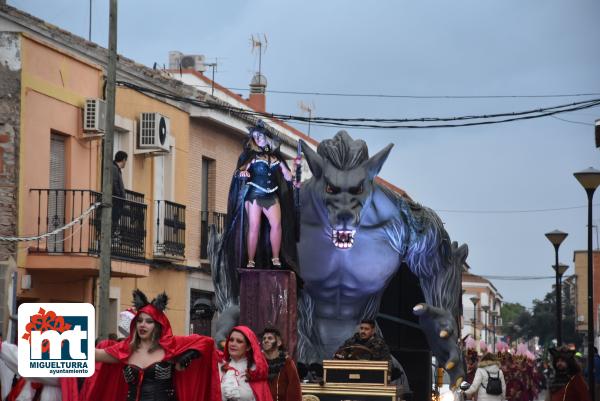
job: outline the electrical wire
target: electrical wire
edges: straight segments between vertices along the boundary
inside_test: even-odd
[[[404,128],[446,128],[496,124],[537,118],[595,107],[600,105],[600,98],[586,100],[579,102],[523,111],[499,113],[482,115],[469,115],[454,117],[395,118],[390,119],[376,118],[344,118],[322,117],[310,117],[273,113],[263,113],[253,110],[180,96],[147,88],[126,81],[118,81],[117,84],[145,94],[149,94],[194,105],[202,108],[218,110],[232,114],[244,116],[271,118],[287,121],[309,122],[314,125],[354,128],[360,127],[365,128],[395,129]],[[461,121],[461,123],[451,124],[406,125],[406,123],[417,122],[423,123],[430,122],[450,122],[452,121]],[[462,121],[475,119],[483,120],[485,121],[467,122]]]
[[[301,95],[326,96],[335,97],[355,97],[378,98],[396,98],[419,99],[491,99],[514,98],[558,98],[573,97],[596,96],[600,96],[600,93],[585,93],[563,94],[529,95],[408,95],[386,94],[360,93],[321,92],[319,91],[312,92],[308,91],[288,90],[266,90],[266,93],[280,94]],[[223,87],[228,90],[235,91],[249,91],[249,88]],[[205,85],[195,84],[194,87],[205,88],[212,88],[212,85]]]
[[[595,124],[582,122],[569,120],[568,119],[564,119],[553,115],[551,117],[561,121],[574,124],[578,124],[588,126],[595,126]]]
[[[512,210],[468,210],[446,209],[434,209],[436,212],[447,213],[479,214],[510,214],[533,213],[539,213],[559,211],[587,208],[587,204],[582,206],[577,206],[556,208],[536,209]],[[600,206],[600,204],[594,204],[595,207]]]
[[[507,280],[511,281],[532,280],[538,280],[555,279],[555,276],[522,276],[514,275],[516,276],[489,275],[480,275],[478,276],[489,280]]]

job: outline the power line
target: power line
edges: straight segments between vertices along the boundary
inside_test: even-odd
[[[595,124],[582,122],[565,119],[555,116],[551,116],[551,117],[564,122],[570,123],[583,125],[588,126],[595,126]]]
[[[556,208],[536,209],[510,210],[468,210],[446,209],[433,209],[437,212],[450,213],[475,214],[510,214],[533,213],[540,213],[558,211],[570,210],[586,208],[589,206],[583,205],[581,206],[577,206]],[[595,204],[592,206],[600,206],[600,204]]]
[[[310,91],[286,90],[266,90],[267,93],[279,94],[323,96],[338,97],[355,97],[378,98],[396,98],[419,99],[491,99],[514,98],[559,98],[572,97],[599,96],[600,93],[584,93],[562,94],[528,95],[408,95],[388,94],[366,93],[353,93]],[[235,91],[249,91],[249,88],[224,87],[225,89]],[[191,86],[203,88],[210,88],[210,85],[203,85],[197,84]]]
[[[366,128],[394,129],[439,128],[446,128],[494,124],[538,118],[556,114],[591,108],[600,105],[600,98],[572,103],[523,111],[482,115],[469,115],[453,117],[440,117],[402,118],[385,119],[377,118],[343,118],[321,117],[311,117],[310,122],[316,125],[351,128],[361,127]],[[292,121],[309,122],[309,117],[274,113],[264,113],[252,110],[190,98],[184,97],[139,86],[129,82],[119,81],[118,84],[145,94],[151,94],[173,100],[195,105],[203,108],[219,110],[233,114],[277,119],[285,121]],[[453,123],[418,125],[406,125],[406,123],[454,122],[459,121],[461,123]],[[483,121],[465,123],[461,121],[476,119]],[[506,117],[497,121],[492,119]]]
[[[549,276],[521,276],[517,275],[511,276],[505,275],[507,276],[499,275],[482,275],[478,276],[489,280],[506,280],[510,281],[533,280],[538,280],[555,279],[555,275]]]

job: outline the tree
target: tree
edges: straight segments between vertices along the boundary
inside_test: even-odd
[[[530,312],[522,305],[518,303],[504,303],[501,309],[502,323],[502,333],[507,336],[512,340],[516,340],[520,338],[529,338],[529,330],[531,318]]]
[[[556,299],[555,292],[551,291],[545,295],[543,300],[534,299],[531,314],[523,305],[507,303],[503,305],[501,313],[503,320],[503,333],[511,338],[511,340],[516,340],[521,338],[527,341],[535,337],[539,337],[539,343],[543,345],[549,345],[556,337]],[[582,338],[580,334],[576,332],[575,307],[570,301],[569,297],[563,296],[562,315],[562,335],[563,343],[573,343],[579,348],[582,343]]]

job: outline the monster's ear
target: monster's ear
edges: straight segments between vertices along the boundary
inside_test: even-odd
[[[324,162],[321,156],[313,150],[308,144],[301,140],[300,141],[302,150],[305,156],[312,174],[318,179],[322,175],[323,167]]]
[[[383,149],[373,156],[365,163],[368,175],[371,180],[375,178],[380,171],[389,154],[393,146],[392,142]]]

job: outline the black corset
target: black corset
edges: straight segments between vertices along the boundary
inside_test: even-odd
[[[274,176],[276,169],[280,168],[278,164],[273,165],[269,166],[266,161],[261,160],[257,160],[250,166],[249,170],[251,174],[251,182],[256,185],[267,191],[273,190],[277,185]]]
[[[173,383],[174,366],[172,362],[162,361],[153,364],[143,369],[134,365],[126,365],[123,370],[125,380],[128,385],[127,401],[176,401],[175,393]],[[141,380],[141,389],[139,389],[139,400],[137,397]]]

